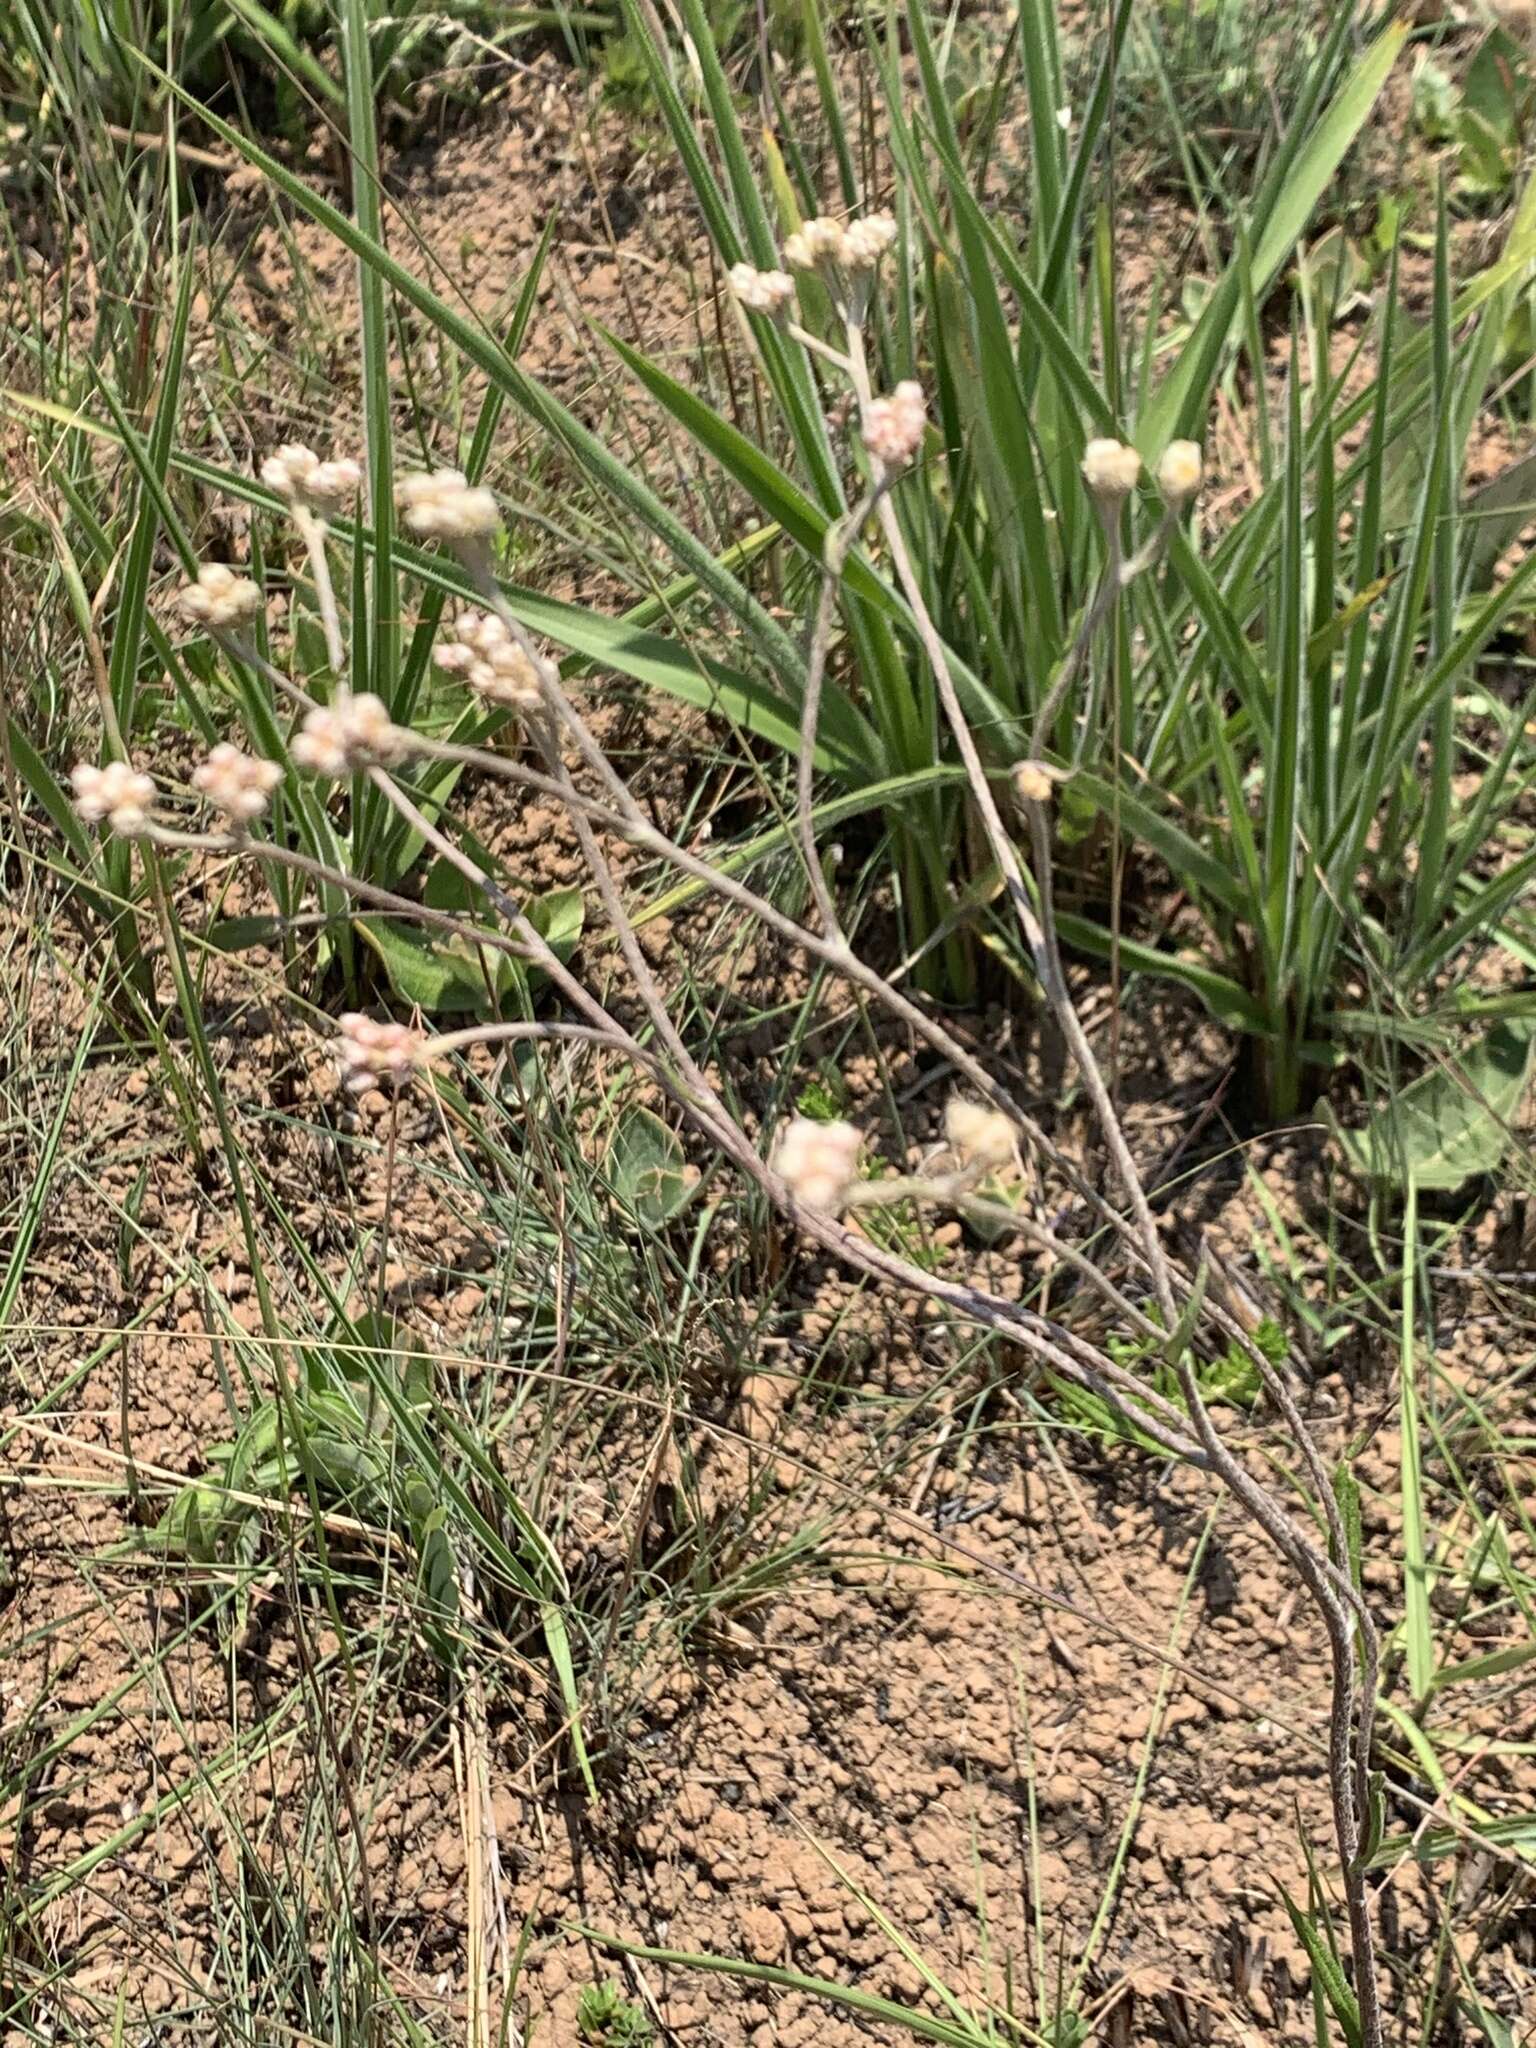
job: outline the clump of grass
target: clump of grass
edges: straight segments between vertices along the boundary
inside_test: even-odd
[[[580,1996],[577,2009],[577,2027],[583,2039],[595,2048],[642,2048],[653,2039],[654,2029],[643,2009],[626,1997],[618,1985],[610,1980],[586,1986]]]

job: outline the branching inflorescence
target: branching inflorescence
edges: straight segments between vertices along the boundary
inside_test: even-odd
[[[1173,442],[1156,464],[1161,511],[1138,551],[1125,552],[1124,532],[1142,487],[1142,456],[1116,439],[1090,441],[1080,468],[1104,541],[1104,573],[1036,719],[1023,760],[988,766],[969,727],[892,498],[930,433],[922,386],[910,378],[883,395],[872,388],[862,331],[882,260],[898,238],[892,217],[877,212],[850,223],[814,218],[787,240],[783,270],[733,269],[729,283],[743,311],[798,340],[855,404],[857,477],[823,544],[802,704],[796,825],[817,922],[803,923],[670,838],[639,803],[565,688],[560,670],[508,605],[494,575],[495,496],[452,468],[402,478],[396,491],[405,530],[454,552],[479,598],[437,646],[438,670],[519,721],[533,759],[452,744],[397,724],[381,697],[349,689],[346,650],[327,553],[327,522],[359,489],[358,465],[286,445],[262,465],[262,479],[284,499],[307,554],[332,674],[324,703],[260,655],[246,635],[263,602],[257,585],[228,566],[208,563],[181,593],[182,611],[235,662],[285,696],[299,718],[288,749],[293,766],[324,782],[362,778],[471,884],[486,907],[480,918],[427,909],[260,832],[285,767],[221,742],[193,774],[193,789],[222,820],[218,830],[191,832],[165,814],[152,779],[124,758],[73,772],[80,816],[155,848],[246,854],[373,906],[391,907],[542,969],[568,1014],[551,1024],[487,1023],[445,1034],[352,1013],[339,1019],[336,1061],[347,1088],[404,1087],[471,1043],[546,1038],[608,1047],[645,1068],[688,1122],[805,1235],[865,1275],[1004,1336],[1055,1373],[1090,1390],[1167,1451],[1217,1476],[1301,1580],[1325,1624],[1333,1670],[1329,1776],[1364,2048],[1380,2048],[1381,2024],[1366,1873],[1373,1798],[1369,1767],[1379,1658],[1376,1630],[1353,1579],[1334,1490],[1284,1372],[1169,1254],[1064,973],[1051,895],[1053,793],[1067,770],[1049,756],[1077,677],[1128,583],[1156,564],[1204,479],[1199,446]],[[1124,1205],[1095,1187],[948,1027],[852,949],[816,847],[812,780],[822,690],[847,557],[874,521],[968,778],[970,794],[1047,1004],[1083,1079]],[[684,1041],[637,937],[608,849],[616,842],[665,864],[753,918],[848,983],[942,1057],[963,1086],[945,1109],[945,1170],[896,1179],[861,1175],[864,1135],[850,1123],[789,1119],[764,1153]],[[924,1203],[967,1212],[990,1174],[1024,1156],[1046,1165],[1070,1187],[1131,1269],[1129,1286],[1025,1217],[1009,1218],[1019,1238],[1062,1259],[1173,1370],[1178,1400],[1068,1326],[968,1281],[927,1271],[867,1236],[853,1219],[875,1204]],[[392,773],[410,759],[459,762],[563,804],[651,1035],[641,1040],[564,963],[523,909],[421,811]],[[1237,1457],[1211,1418],[1193,1361],[1198,1326],[1245,1352],[1296,1444],[1323,1542]],[[817,278],[836,312],[840,346],[797,325],[795,271]],[[1009,790],[1028,851],[1006,821],[993,782]]]

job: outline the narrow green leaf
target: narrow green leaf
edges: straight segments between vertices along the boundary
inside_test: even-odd
[[[1433,1682],[1435,1661],[1424,1513],[1416,1340],[1419,1301],[1416,1269],[1418,1257],[1417,1181],[1410,1165],[1403,1230],[1404,1262],[1398,1373],[1400,1401],[1400,1478],[1404,1549],[1404,1630],[1407,1671],[1412,1702],[1417,1705],[1427,1699]]]
[[[1336,1954],[1320,1933],[1313,1918],[1300,1910],[1282,1886],[1280,1894],[1295,1933],[1307,1953],[1314,1975],[1351,2048],[1361,2048],[1362,2038],[1358,2005]]]
[[[1290,161],[1278,167],[1257,208],[1260,226],[1252,257],[1251,289],[1260,300],[1275,279],[1373,108],[1409,32],[1407,22],[1394,22],[1369,45],[1329,107]],[[1147,461],[1154,464],[1170,440],[1186,430],[1198,432],[1203,423],[1206,396],[1220,360],[1237,333],[1241,320],[1242,288],[1238,256],[1230,266],[1178,358],[1136,425],[1135,442]]]

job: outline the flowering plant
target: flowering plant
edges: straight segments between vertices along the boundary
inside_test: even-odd
[[[404,476],[394,492],[407,531],[450,552],[478,600],[441,641],[442,673],[512,714],[531,757],[446,741],[396,718],[373,692],[356,691],[325,545],[324,475],[358,481],[348,464],[288,446],[274,459],[279,495],[305,544],[327,643],[330,693],[323,704],[248,638],[261,596],[234,571],[202,569],[182,590],[182,610],[229,664],[260,678],[300,721],[284,763],[217,740],[191,780],[216,819],[208,831],[177,815],[147,770],[127,757],[75,770],[75,805],[82,823],[122,835],[147,858],[235,856],[322,890],[426,919],[460,940],[540,969],[556,994],[556,1014],[434,1031],[424,1019],[345,1012],[335,1023],[335,1062],[347,1090],[431,1088],[436,1073],[473,1045],[563,1043],[625,1059],[702,1145],[793,1230],[875,1281],[1006,1336],[1055,1375],[1107,1405],[1139,1438],[1211,1472],[1263,1530],[1318,1606],[1335,1664],[1335,1714],[1330,1776],[1365,2041],[1379,2041],[1372,1930],[1360,1859],[1372,1814],[1369,1767],[1379,1657],[1372,1615],[1344,1566],[1348,1545],[1333,1492],[1277,1352],[1255,1341],[1168,1252],[1063,972],[1049,886],[1053,771],[1028,755],[1015,764],[1012,819],[995,796],[890,504],[920,452],[928,412],[920,385],[904,378],[888,396],[873,390],[858,345],[873,272],[892,244],[883,226],[868,235],[815,232],[785,255],[816,269],[844,310],[844,349],[815,344],[849,379],[866,475],[854,511],[828,534],[810,626],[800,759],[814,759],[830,621],[851,545],[867,520],[878,521],[933,668],[936,688],[1020,934],[1091,1103],[1119,1201],[1109,1200],[932,1009],[908,996],[850,943],[819,860],[809,772],[800,774],[796,825],[816,913],[805,923],[673,839],[640,805],[492,570],[496,500],[454,470]],[[942,1057],[962,1085],[943,1111],[944,1145],[911,1174],[866,1169],[872,1135],[848,1121],[793,1117],[767,1136],[752,1129],[718,1075],[706,1070],[674,1019],[670,997],[640,945],[613,854],[630,847],[670,867],[801,951]],[[401,777],[407,763],[449,761],[561,805],[647,1030],[643,1036],[555,950],[522,905],[412,797]],[[263,829],[290,767],[319,786],[374,791],[468,886],[468,911],[434,910],[286,845]],[[982,1213],[1025,1253],[1057,1258],[1106,1304],[1132,1346],[1103,1344],[967,1274],[921,1267],[860,1225],[873,1210]],[[1207,1332],[1263,1388],[1289,1429],[1327,1532],[1320,1543],[1230,1449],[1211,1415],[1192,1347]],[[1113,579],[1151,564],[1200,479],[1199,451],[1184,449],[1164,462],[1165,518],[1135,557],[1121,561],[1117,527],[1141,464],[1131,449],[1102,436],[1083,456],[1081,488],[1104,527]],[[1118,1252],[1090,1260],[1025,1211],[989,1204],[982,1184],[1025,1155],[1087,1207]],[[1103,612],[1093,605],[1084,624],[1083,659]]]

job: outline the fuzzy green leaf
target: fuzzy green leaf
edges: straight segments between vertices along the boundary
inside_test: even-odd
[[[1402,1187],[1411,1179],[1423,1191],[1454,1192],[1475,1175],[1494,1171],[1508,1144],[1510,1128],[1528,1085],[1536,1039],[1536,1020],[1516,1019],[1498,1023],[1460,1058],[1438,1065],[1376,1111],[1361,1132],[1337,1132],[1348,1165],[1365,1180]]]

